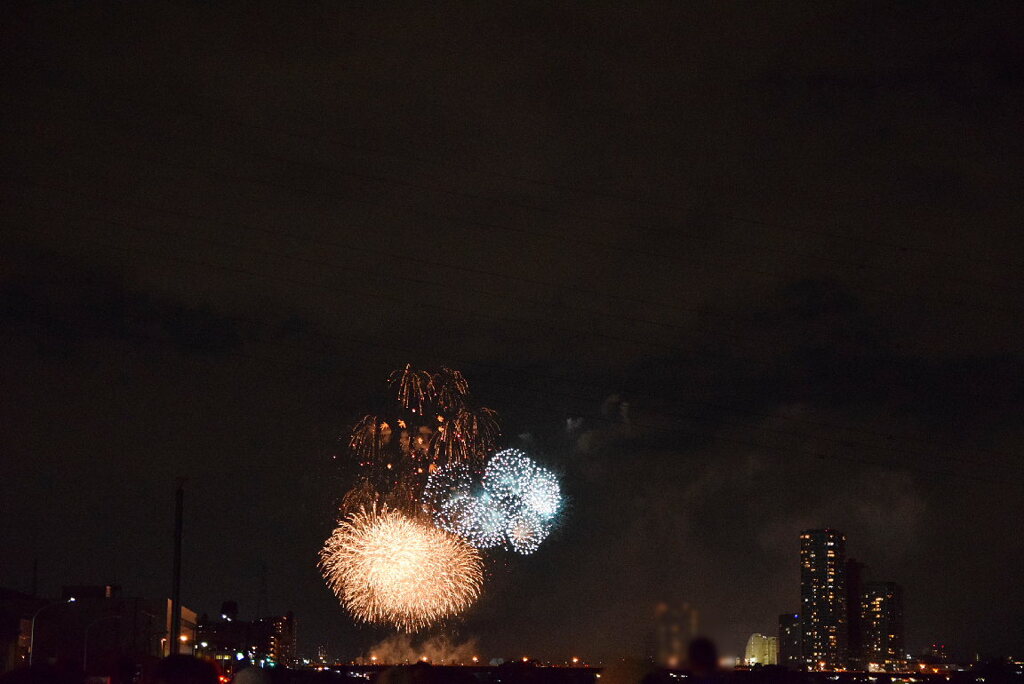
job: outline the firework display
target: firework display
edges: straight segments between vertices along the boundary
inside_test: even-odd
[[[520,450],[510,449],[497,453],[488,461],[479,485],[474,485],[471,471],[463,464],[454,464],[437,469],[428,478],[423,499],[425,509],[432,511],[436,526],[462,537],[475,547],[484,549],[502,545],[520,554],[531,554],[548,535],[561,505],[561,494],[558,480],[552,472],[540,466]]]
[[[415,631],[460,613],[470,606],[479,595],[483,582],[482,562],[478,551],[461,538],[401,512],[384,507],[379,509],[365,509],[343,518],[320,552],[320,566],[329,585],[343,605],[359,620],[369,623],[390,623],[405,631]]]
[[[389,375],[388,382],[394,394],[392,406],[385,413],[366,415],[352,429],[348,444],[360,467],[360,477],[371,483],[379,495],[376,501],[412,511],[430,472],[449,463],[464,462],[475,468],[481,467],[488,453],[492,451],[499,435],[495,411],[471,405],[468,383],[459,371],[443,367],[433,373],[408,366]],[[388,496],[396,490],[404,490],[413,496]],[[345,508],[349,513],[356,508]]]
[[[550,532],[550,523],[540,516],[528,511],[524,511],[510,517],[506,522],[505,532],[507,543],[512,550],[521,554],[529,554],[536,550]]]
[[[516,449],[507,449],[496,454],[488,461],[483,478],[483,485],[485,489],[511,509],[528,513],[549,522],[558,511],[561,504],[561,495],[558,480],[552,472],[540,466],[523,452]]]
[[[326,581],[343,606],[360,622],[392,625],[410,633],[462,613],[479,597],[483,581],[481,549],[502,547],[521,554],[533,553],[549,534],[563,503],[557,477],[515,448],[493,453],[499,434],[494,411],[471,405],[468,384],[460,372],[444,367],[433,373],[407,366],[389,375],[388,382],[393,392],[390,406],[380,413],[367,415],[353,426],[347,444],[359,467],[357,482],[342,498],[339,523],[321,550],[319,565]]]

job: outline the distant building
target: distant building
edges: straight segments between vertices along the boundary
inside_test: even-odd
[[[845,577],[845,537],[841,532],[831,529],[806,530],[800,534],[802,643],[802,656],[807,668],[813,670],[829,670],[842,669],[846,666],[847,616]]]
[[[261,618],[254,623],[255,631],[258,635],[257,645],[260,651],[270,662],[290,667],[295,664],[296,654],[296,627],[294,615],[290,612],[285,615]]]
[[[758,665],[778,665],[778,639],[775,637],[762,635],[758,633],[754,633],[749,638],[746,646],[744,660],[746,664],[751,666]]]
[[[924,650],[922,661],[931,664],[948,664],[952,662],[946,644],[933,643]]]
[[[222,611],[220,620],[211,621],[204,615],[197,625],[196,635],[197,645],[196,655],[215,661],[225,673],[232,673],[237,665],[244,661],[247,666],[250,662],[250,656],[255,654],[256,645],[250,634],[251,624],[237,619],[237,610],[234,615]]]
[[[894,671],[902,669],[905,664],[902,587],[894,582],[866,582],[861,596],[860,621],[863,632],[863,656],[866,661],[868,669]]]
[[[197,627],[197,655],[216,661],[224,671],[230,673],[242,664],[252,664],[264,667],[285,666],[290,667],[296,665],[296,620],[292,613],[281,616],[259,618],[251,622],[238,619],[238,605],[232,601],[223,603],[219,620],[210,620],[205,614]]]
[[[660,666],[672,669],[680,668],[685,665],[689,642],[696,636],[698,625],[698,611],[687,603],[674,606],[661,602],[655,608],[655,624],[653,638],[653,660]]]
[[[864,655],[863,632],[861,616],[861,597],[864,584],[867,579],[867,565],[851,558],[846,561],[845,566],[846,610],[847,622],[847,643],[846,654],[848,668],[855,670],[863,670],[867,667]]]
[[[795,670],[804,667],[804,662],[802,658],[801,647],[802,636],[801,631],[801,623],[799,614],[793,613],[784,613],[779,616],[778,635],[778,650],[779,664]]]

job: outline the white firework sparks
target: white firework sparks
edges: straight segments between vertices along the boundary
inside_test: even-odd
[[[487,464],[478,491],[474,491],[472,473],[465,465],[455,464],[440,468],[430,475],[424,494],[425,507],[433,512],[435,523],[443,529],[459,535],[478,548],[489,548],[503,544],[515,552],[526,554],[533,552],[548,535],[561,508],[562,498],[558,480],[552,472],[536,463],[523,452],[515,449],[508,449],[493,455]]]

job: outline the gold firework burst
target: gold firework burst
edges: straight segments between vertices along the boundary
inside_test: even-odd
[[[465,611],[479,596],[483,582],[482,561],[479,552],[459,537],[435,528],[431,523],[385,507],[363,509],[342,519],[320,553],[320,567],[328,584],[345,608],[358,619],[370,623],[390,623],[405,631],[416,631]]]

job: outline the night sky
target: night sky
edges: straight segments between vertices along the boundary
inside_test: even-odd
[[[750,632],[775,633],[777,614],[798,609],[798,531],[828,525],[847,532],[849,554],[870,565],[872,578],[904,584],[909,650],[940,640],[962,655],[1023,653],[1024,361],[1021,351],[1024,256],[1020,114],[1024,106],[1021,3],[585,3],[552,7],[547,3],[248,4],[4,3],[1,7],[2,128],[0,304],[3,459],[0,586],[28,591],[36,558],[41,591],[53,596],[63,584],[119,582],[127,595],[164,596],[170,591],[174,479],[187,476],[183,602],[211,615],[229,598],[253,615],[264,565],[270,611],[296,611],[302,651],[327,643],[337,656],[356,656],[389,632],[355,627],[323,584],[315,558],[354,474],[343,448],[349,425],[385,400],[387,373],[407,363],[461,368],[479,402],[499,410],[506,446],[525,446],[561,475],[570,502],[556,533],[531,557],[492,556],[484,598],[443,633],[493,656],[606,659],[641,654],[656,603],[689,601],[724,653],[739,653]]]

